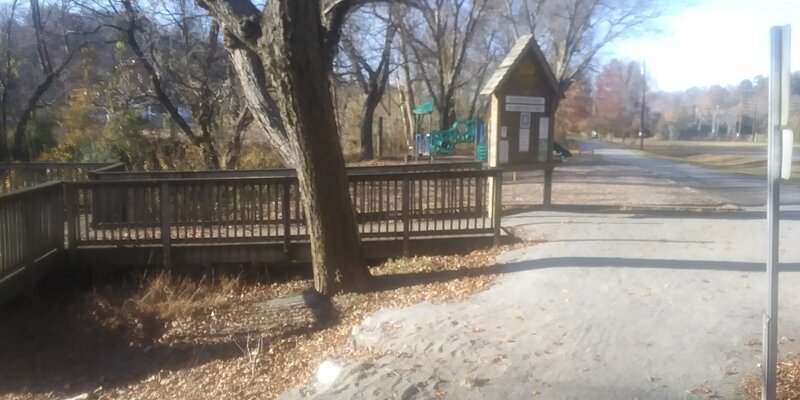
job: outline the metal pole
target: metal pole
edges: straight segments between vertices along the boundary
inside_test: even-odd
[[[429,123],[428,140],[428,144],[427,148],[429,156],[429,163],[433,163],[434,155],[433,156],[432,145],[432,114],[429,114]],[[441,114],[440,117],[441,119]]]
[[[418,163],[419,157],[419,141],[418,137],[417,126],[420,125],[420,122],[417,115],[414,115],[414,120],[415,118],[414,125],[413,133],[414,151],[414,161]]]
[[[779,262],[779,230],[781,149],[781,132],[788,119],[788,94],[789,74],[788,70],[789,58],[790,29],[788,25],[783,27],[773,27],[770,32],[771,40],[771,52],[769,86],[768,137],[768,186],[767,219],[769,236],[768,243],[768,253],[766,269],[767,274],[767,308],[764,318],[764,329],[762,370],[763,374],[762,387],[762,400],[776,400],[776,382],[778,347],[778,316]]]

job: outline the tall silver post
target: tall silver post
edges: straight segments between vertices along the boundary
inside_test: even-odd
[[[790,26],[781,27],[772,27],[771,32],[771,54],[769,84],[768,141],[768,187],[767,218],[769,237],[768,241],[767,274],[767,291],[768,297],[766,313],[764,319],[763,357],[762,366],[763,377],[762,386],[762,400],[776,400],[776,380],[778,348],[778,315],[779,249],[780,175],[782,151],[781,135],[782,129],[788,121],[789,65]]]

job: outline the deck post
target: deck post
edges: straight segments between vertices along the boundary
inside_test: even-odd
[[[544,179],[543,202],[543,206],[551,206],[552,191],[553,169],[552,167],[548,167],[544,172]]]
[[[290,225],[290,194],[291,182],[289,178],[284,180],[282,194],[282,209],[283,231],[284,229],[283,247],[284,253],[288,259],[291,238]]]
[[[58,241],[58,249],[62,252],[65,248],[65,198],[66,200],[65,191],[65,185],[62,183],[59,188],[56,201],[55,213],[52,217],[50,224],[51,229],[54,229],[55,236]]]
[[[403,177],[402,202],[403,233],[403,256],[405,257],[409,256],[410,238],[410,177],[407,172]]]
[[[64,184],[64,201],[66,212],[67,236],[66,247],[71,250],[76,246],[77,237],[76,216],[76,206],[75,201],[74,188],[72,184],[65,182]]]
[[[23,239],[19,247],[21,251],[22,259],[21,265],[26,266],[24,273],[24,278],[26,282],[26,289],[30,289],[35,282],[34,273],[32,266],[35,259],[38,254],[33,253],[37,246],[41,245],[42,237],[37,237],[41,228],[41,221],[44,211],[38,207],[42,207],[44,202],[41,198],[37,198],[39,193],[33,192],[26,192],[20,203],[20,215],[22,224],[20,224]]]
[[[493,210],[492,215],[492,219],[494,230],[494,245],[496,246],[500,244],[501,234],[502,200],[502,181],[503,179],[502,170],[496,170],[494,173],[493,185],[492,202]]]
[[[171,209],[169,187],[167,181],[162,181],[160,187],[160,192],[159,196],[161,225],[160,232],[162,244],[162,262],[163,266],[168,268],[171,267],[170,244],[171,246]]]
[[[486,197],[484,193],[483,180],[481,176],[477,176],[475,180],[475,197],[476,210],[478,215],[482,215],[484,211],[485,205],[485,201]]]

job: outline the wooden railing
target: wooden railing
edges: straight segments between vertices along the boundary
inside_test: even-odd
[[[77,245],[174,244],[263,242],[282,242],[288,246],[291,242],[308,240],[296,177],[291,176],[129,180],[98,180],[66,184],[66,203],[69,243]],[[486,209],[488,196],[500,196],[499,191],[487,193],[489,179],[501,180],[500,170],[464,170],[460,171],[372,173],[349,173],[350,190],[362,238],[393,237],[404,240],[417,236],[485,234],[499,232],[499,215]]]
[[[87,179],[91,171],[106,172],[124,170],[124,165],[120,163],[71,163],[37,162],[16,163],[12,162],[0,162],[0,193],[6,193],[52,181],[78,181]]]
[[[230,182],[246,178],[254,185],[240,188],[233,186],[226,188],[213,183],[204,188],[183,188],[177,197],[172,215],[178,216],[175,222],[179,224],[195,222],[196,218],[192,217],[187,220],[183,215],[183,205],[193,196],[200,196],[195,203],[200,203],[203,196],[214,196],[218,203],[228,201],[231,193],[244,197],[241,201],[250,202],[254,201],[253,196],[270,195],[275,197],[277,190],[271,186],[263,186],[255,182],[266,182],[265,178],[286,179],[281,182],[296,181],[296,172],[292,169],[270,169],[266,170],[166,171],[147,172],[143,171],[93,171],[89,173],[89,180],[116,181],[155,181],[170,180],[170,181],[203,179]],[[91,192],[93,203],[98,205],[92,211],[92,225],[115,223],[152,224],[157,220],[157,210],[147,205],[155,203],[153,190],[137,191],[114,190],[111,186]],[[422,172],[475,171],[482,169],[482,164],[477,162],[457,162],[459,163],[407,164],[380,166],[347,167],[347,172],[353,182],[363,181],[360,187],[351,185],[351,191],[355,200],[362,200],[356,207],[365,209],[363,218],[381,218],[381,215],[374,215],[377,211],[372,203],[385,186],[376,184],[374,176],[399,173]],[[293,184],[289,186],[291,210],[299,210],[299,196]],[[241,218],[249,218],[253,213],[235,213],[229,216],[223,215],[226,221],[252,222]],[[298,212],[292,212],[290,222],[295,223],[302,215]],[[365,198],[365,189],[374,187],[377,192]],[[273,212],[263,218],[283,218]],[[141,203],[131,210],[129,204],[134,201]],[[208,205],[197,206],[204,209],[208,212]],[[366,176],[366,181],[357,179]]]
[[[88,179],[93,180],[160,180],[164,179],[235,178],[254,178],[283,177],[292,178],[297,176],[294,169],[231,170],[185,171],[132,171],[99,169],[89,172]],[[482,170],[482,162],[450,162],[448,163],[435,163],[405,164],[374,166],[355,166],[347,167],[348,175],[356,175],[407,172],[437,172]]]
[[[64,231],[63,184],[59,182],[52,182],[0,195],[0,285],[13,277],[20,274],[42,257],[56,250],[63,249],[65,245]]]

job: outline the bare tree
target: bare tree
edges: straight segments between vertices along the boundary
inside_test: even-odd
[[[469,99],[467,118],[475,118],[478,113],[486,106],[488,98],[480,95],[480,91],[484,85],[489,76],[490,68],[496,66],[495,61],[499,61],[501,56],[496,52],[496,42],[497,30],[492,29],[487,32],[485,30],[480,36],[481,40],[477,42],[468,63],[471,67],[468,76],[469,78],[464,80],[463,86],[469,93],[468,99]]]
[[[610,43],[620,38],[635,34],[662,14],[663,3],[659,0],[505,0],[505,17],[516,37],[532,32],[548,57],[560,86],[562,93],[566,93],[572,83],[587,72],[598,53]]]
[[[399,84],[400,88],[398,92],[400,97],[399,101],[401,105],[402,114],[402,118],[404,125],[404,130],[406,137],[406,144],[409,148],[415,140],[416,128],[416,123],[413,111],[415,104],[414,85],[412,76],[408,34],[405,30],[401,30],[398,41],[399,55],[399,62],[402,72],[402,77],[397,80],[403,83]]]
[[[13,129],[13,140],[10,153],[11,158],[17,161],[30,161],[30,155],[26,140],[27,126],[45,95],[54,85],[63,72],[86,42],[86,37],[98,31],[99,27],[92,29],[86,29],[82,26],[68,28],[67,21],[61,21],[61,33],[57,33],[46,31],[39,0],[30,0],[29,5],[30,24],[35,37],[37,66],[27,66],[38,70],[38,74],[35,79],[32,92],[24,95],[16,93],[23,106],[16,117],[16,124]],[[7,101],[10,90],[19,90],[17,72],[13,66],[13,57],[10,48],[13,42],[12,33],[14,20],[12,12],[6,26],[6,35],[5,70],[3,74],[3,98],[0,104],[3,109],[0,113],[4,116],[2,138],[5,143],[10,128],[8,124],[8,105]],[[7,145],[0,145],[0,157],[8,159]],[[13,2],[12,9],[16,11],[17,3]],[[64,12],[57,13],[63,20]],[[53,44],[53,40],[60,45],[56,48]]]
[[[297,172],[300,192],[311,243],[315,289],[323,294],[333,293],[340,287],[357,289],[366,287],[369,275],[365,264],[349,190],[331,95],[329,76],[339,44],[342,26],[350,12],[367,1],[351,0],[336,0],[322,10],[319,0],[267,2],[262,11],[249,0],[197,0],[224,29],[226,45],[254,119],[287,165],[293,165]]]
[[[479,28],[489,8],[489,0],[430,0],[424,2],[417,13],[408,13],[402,25],[403,36],[426,88],[432,97],[439,114],[440,128],[447,128],[455,119],[455,97],[457,89],[464,83],[463,71],[467,60],[468,52],[476,36],[480,32]]]
[[[360,143],[362,160],[370,160],[374,158],[373,149],[373,131],[374,113],[381,101],[392,70],[390,65],[394,38],[397,28],[390,17],[382,18],[374,8],[368,15],[361,16],[365,19],[383,20],[385,24],[382,43],[379,48],[369,43],[369,38],[373,37],[374,24],[370,30],[366,28],[369,24],[350,23],[341,41],[346,56],[350,62],[349,69],[364,94],[364,102],[360,127]],[[370,57],[373,53],[378,53],[378,57]]]
[[[113,1],[90,9],[93,15],[105,22],[104,27],[118,31],[150,82],[142,90],[152,95],[191,144],[201,150],[205,164],[208,168],[217,169],[225,167],[236,168],[240,157],[242,136],[252,121],[252,116],[240,100],[228,70],[227,58],[220,44],[221,35],[219,24],[209,19],[203,10],[198,9],[188,0],[168,0],[142,5],[130,0]],[[187,107],[191,114],[181,113],[181,107]]]

